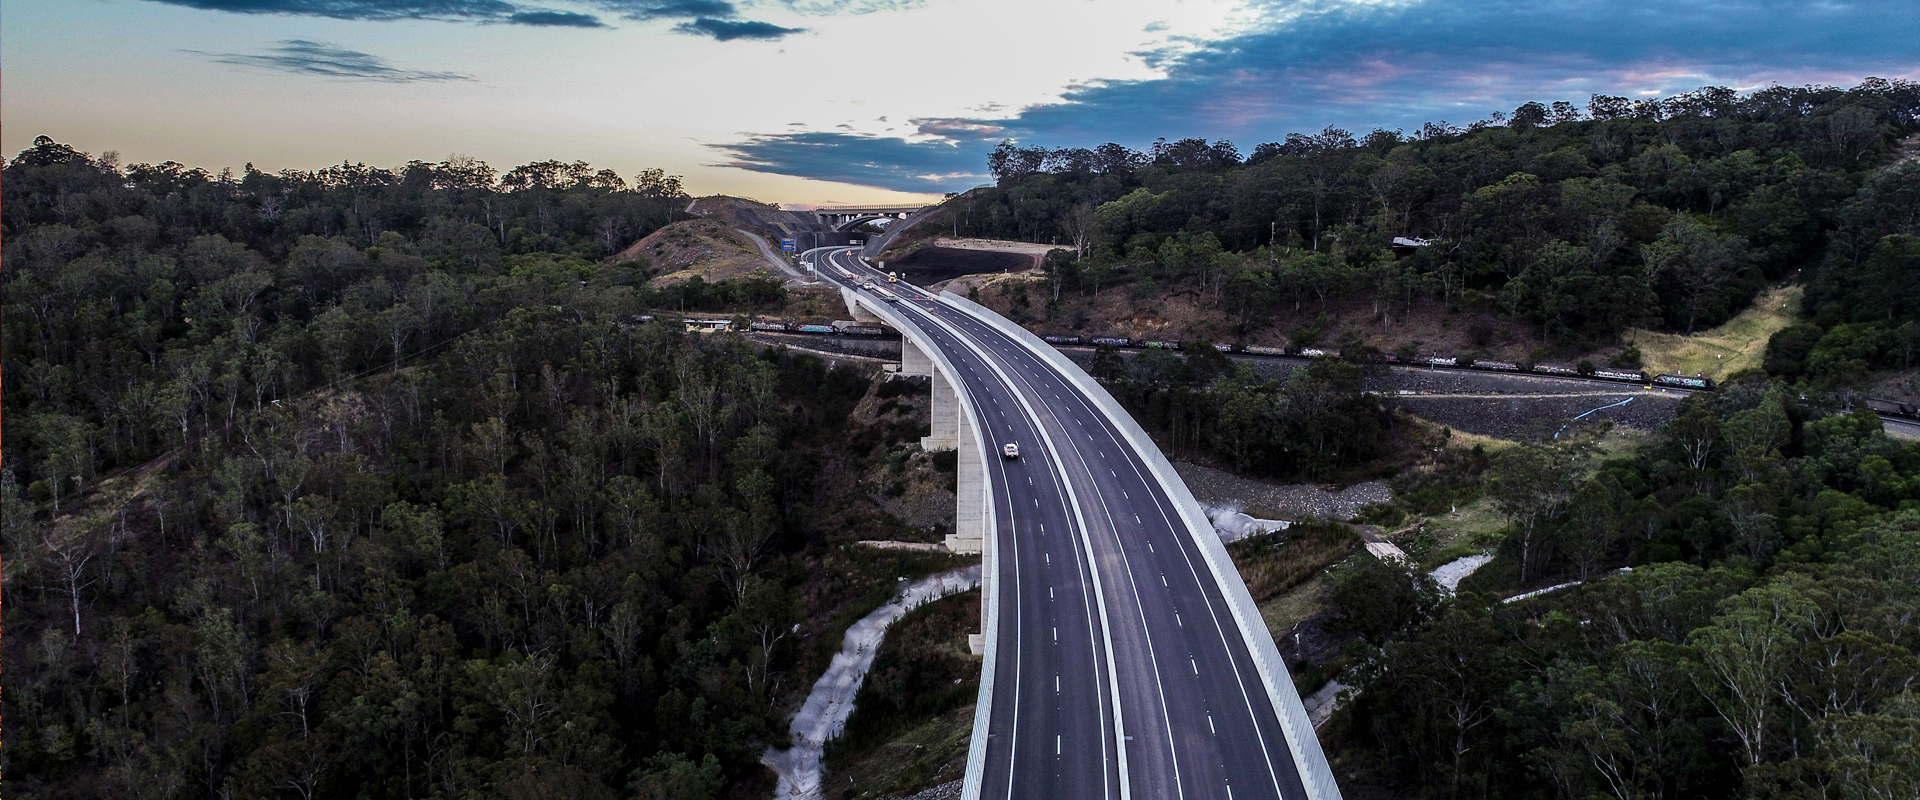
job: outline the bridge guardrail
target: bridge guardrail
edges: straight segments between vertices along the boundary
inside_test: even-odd
[[[1288,745],[1308,795],[1313,800],[1340,800],[1341,795],[1325,756],[1288,671],[1258,609],[1202,508],[1155,443],[1112,395],[1058,351],[1032,333],[988,309],[951,292],[942,291],[939,299],[984,321],[1019,342],[1054,367],[1084,392],[1130,441],[1176,507],[1214,577],[1243,637],[1288,739]]]
[[[988,495],[983,512],[982,591],[986,613],[982,631],[986,646],[975,717],[963,779],[962,800],[978,800],[984,773],[988,727],[991,720],[992,693],[997,663],[997,647],[1001,582],[997,569],[997,502],[993,495],[993,481],[982,480]],[[855,300],[907,337],[918,338],[924,345],[920,348],[948,377],[948,384],[956,393],[959,406],[970,416],[975,416],[972,396],[954,366],[918,326],[905,318],[887,304],[879,302],[868,303],[865,296],[855,291]],[[969,426],[974,446],[979,450],[983,471],[996,455],[988,451],[982,422],[976,417]]]

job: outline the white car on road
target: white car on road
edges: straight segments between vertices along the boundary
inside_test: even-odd
[[[1016,459],[1020,457],[1019,448],[1018,443],[1008,443],[1003,448],[1004,457],[1010,459]]]

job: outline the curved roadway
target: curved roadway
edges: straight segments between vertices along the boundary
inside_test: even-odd
[[[964,386],[992,462],[985,467],[994,505],[989,557],[997,559],[998,605],[984,716],[985,736],[977,787],[970,769],[968,790],[988,798],[1309,798],[1277,712],[1223,594],[1180,515],[1143,458],[1090,398],[1048,361],[982,319],[904,283],[887,286],[901,299],[887,305],[919,331],[915,339],[938,349]],[[839,267],[888,285],[849,248],[810,253],[823,262],[820,274],[850,288]],[[1020,445],[1020,459],[997,457],[1008,442]]]

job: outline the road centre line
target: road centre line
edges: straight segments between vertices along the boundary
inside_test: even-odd
[[[1100,623],[1099,634],[1103,644],[1107,673],[1106,680],[1111,698],[1111,713],[1114,759],[1117,763],[1119,793],[1123,800],[1131,800],[1131,790],[1127,752],[1123,745],[1124,715],[1120,702],[1110,622],[1107,612],[1104,584],[1099,578],[1082,506],[1070,482],[1066,480],[1066,466],[1059,449],[1052,446],[1050,437],[1043,425],[1038,424],[1039,415],[1023,396],[1013,392],[1014,381],[991,360],[982,358],[982,362],[998,376],[1025,411],[1029,419],[1036,421],[1036,431],[1045,446],[1042,450],[1055,466],[1052,475],[1067,500],[1066,504],[1077,521],[1085,560],[1079,564],[1080,569],[1091,577],[1087,582],[1094,587],[1093,597],[1082,596],[1089,605],[1088,623],[1091,641],[1093,632],[1093,612],[1097,610]],[[1103,764],[1108,757],[1107,736],[1101,736]],[[936,326],[946,326],[945,319],[935,318]],[[1082,553],[1076,550],[1076,561]],[[1008,789],[1011,797],[1011,775]],[[1111,784],[1103,796],[1111,792]],[[1102,714],[1103,723],[1108,715]]]
[[[1169,706],[1166,700],[1158,660],[1158,655],[1152,644],[1153,638],[1150,626],[1144,625],[1147,616],[1144,610],[1144,605],[1131,569],[1130,559],[1126,554],[1124,545],[1116,543],[1122,562],[1123,569],[1127,572],[1127,578],[1135,599],[1136,612],[1143,624],[1140,632],[1147,640],[1147,651],[1155,684],[1156,693],[1160,701],[1160,707],[1167,738],[1166,744],[1174,774],[1174,782],[1178,797],[1184,798],[1184,787],[1180,781],[1179,752],[1173,737]],[[1113,519],[1112,510],[1106,501],[1105,496],[1096,492],[1095,496],[1107,518],[1109,528],[1118,539],[1118,528]],[[1079,462],[1085,467],[1089,461],[1076,443],[1074,450],[1079,456]],[[1040,420],[1039,414],[1030,412],[1033,419]],[[989,361],[988,366],[997,370],[996,365]],[[1061,458],[1058,453],[1052,453],[1057,461]],[[1118,686],[1117,681],[1113,685],[1117,696]],[[1123,781],[1123,791],[1129,788]],[[1125,750],[1121,748],[1124,763]],[[1056,413],[1053,417],[1057,422],[1059,418]],[[1044,436],[1044,424],[1040,428]],[[1116,706],[1116,718],[1119,713]],[[1083,524],[1082,531],[1087,530]],[[1090,540],[1086,546],[1091,547]],[[1010,380],[1007,385],[1013,386]]]
[[[1161,492],[1152,492],[1151,488],[1157,483],[1141,473],[1141,464],[1134,456],[1125,459],[1137,478],[1150,489],[1155,504],[1168,526],[1176,532],[1176,546],[1186,562],[1190,573],[1201,590],[1201,594],[1227,656],[1256,734],[1260,741],[1260,748],[1267,764],[1270,777],[1277,792],[1284,793],[1271,754],[1271,750],[1266,743],[1266,732],[1259,723],[1259,717],[1245,686],[1245,681],[1227,638],[1227,629],[1220,624],[1218,612],[1199,575],[1188,545],[1198,545],[1187,540],[1192,537],[1180,538],[1177,533],[1185,527],[1184,523],[1176,526],[1167,510],[1172,498],[1163,496],[1165,492],[1164,486]],[[1074,399],[1086,412],[1097,415],[1103,429],[1118,442],[1122,437],[1112,421],[1092,405],[1090,398],[1078,392],[1072,392]],[[1306,769],[1295,757],[1294,762],[1298,779],[1304,784],[1306,780]],[[1274,706],[1273,710],[1277,723],[1281,710]],[[1243,641],[1243,645],[1252,650],[1252,643]],[[1293,745],[1288,743],[1290,757],[1294,751]],[[1269,694],[1270,704],[1279,702]],[[1224,594],[1225,588],[1215,587]],[[1145,458],[1136,452],[1135,457]],[[1253,658],[1253,654],[1248,652],[1249,659]],[[1283,731],[1282,740],[1286,737]]]
[[[1201,588],[1202,595],[1228,658],[1241,692],[1243,701],[1249,711],[1249,719],[1254,725],[1256,734],[1260,740],[1262,752],[1268,766],[1270,777],[1273,781],[1277,791],[1282,791],[1270,749],[1266,744],[1266,733],[1259,723],[1260,719],[1253,706],[1253,702],[1245,686],[1245,680],[1238,662],[1233,657],[1233,650],[1227,638],[1226,628],[1220,624],[1218,611],[1214,604],[1214,599],[1205,590],[1205,582],[1201,580],[1189,546],[1194,544],[1183,539],[1175,542],[1187,564],[1189,572]],[[1072,392],[1075,396],[1074,400],[1088,412],[1098,414],[1104,429],[1118,441],[1122,440],[1112,421],[1106,418],[1104,414],[1093,408],[1089,398],[1078,392]],[[1184,528],[1184,523],[1175,527],[1166,505],[1171,502],[1170,497],[1163,497],[1166,491],[1163,486],[1162,492],[1152,493],[1154,502],[1169,527],[1177,531]],[[1138,479],[1151,489],[1155,482],[1147,479],[1141,472],[1141,463],[1135,459],[1145,457],[1136,453],[1134,457],[1130,457],[1126,459]],[[1295,756],[1294,761],[1297,770],[1302,773],[1296,777],[1305,782],[1305,769]],[[1272,709],[1277,717],[1281,710],[1276,707]],[[1252,644],[1243,641],[1243,645],[1251,649]],[[1269,700],[1275,703],[1279,702],[1269,694]],[[1216,586],[1217,591],[1224,592],[1225,588]],[[1289,744],[1290,753],[1295,749]],[[1189,539],[1193,534],[1189,531]]]

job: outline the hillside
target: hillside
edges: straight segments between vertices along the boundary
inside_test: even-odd
[[[1245,330],[1226,317],[1211,299],[1191,290],[1176,290],[1151,298],[1129,287],[1108,288],[1095,295],[1069,296],[1051,307],[1044,302],[1050,288],[1043,275],[1030,273],[1010,275],[976,275],[955,280],[944,287],[961,294],[973,292],[980,302],[1042,334],[1119,337],[1300,347],[1371,347],[1384,352],[1423,356],[1431,352],[1519,363],[1592,361],[1597,364],[1633,362],[1630,350],[1637,350],[1639,365],[1651,371],[1696,374],[1723,379],[1743,369],[1760,367],[1770,336],[1798,320],[1802,291],[1799,287],[1772,288],[1726,324],[1691,335],[1629,329],[1617,343],[1591,348],[1571,347],[1544,340],[1534,328],[1486,311],[1449,310],[1436,303],[1422,303],[1391,318],[1377,313],[1367,301],[1350,301],[1321,308],[1309,304],[1297,313],[1277,313],[1270,324]]]
[[[352,186],[319,173],[250,174],[237,189],[201,171],[99,161],[49,140],[7,163],[0,178],[5,268],[4,360],[6,425],[0,499],[7,632],[4,642],[4,792],[7,797],[370,797],[758,798],[772,793],[772,776],[758,760],[837,649],[842,632],[909,578],[966,564],[947,554],[851,547],[859,539],[938,538],[928,508],[953,508],[948,482],[917,445],[928,423],[925,385],[879,382],[877,366],[827,362],[729,335],[689,335],[676,321],[634,322],[663,307],[733,314],[781,308],[788,295],[777,281],[686,282],[654,289],[640,259],[604,260],[619,235],[655,231],[683,209],[686,197],[603,186],[449,188],[377,172]],[[738,246],[720,223],[695,220],[642,240],[637,254],[686,267]],[[394,212],[387,230],[337,224],[367,206]],[[300,213],[260,214],[261,198],[290,198]],[[461,223],[494,215],[504,234]]]
[[[1860,385],[1866,373],[1913,368],[1920,352],[1920,223],[1920,161],[1902,159],[1920,122],[1920,85],[1872,79],[1852,89],[1777,86],[1745,94],[1714,86],[1657,101],[1595,96],[1584,111],[1570,103],[1531,103],[1462,128],[1431,124],[1416,132],[1323,130],[1241,149],[1226,141],[1161,140],[1145,153],[1112,143],[1095,149],[1002,145],[988,161],[997,184],[950,198],[894,247],[929,249],[936,235],[1072,244],[1074,256],[1045,263],[1044,276],[965,280],[985,301],[1028,323],[1062,332],[1295,345],[1366,346],[1407,354],[1432,351],[1505,361],[1611,359],[1635,342],[1672,368],[1711,373],[1733,360],[1824,385]],[[1773,286],[1804,286],[1800,300],[1758,315],[1730,325]]]
[[[747,277],[756,273],[773,271],[755,247],[742,236],[722,222],[710,219],[696,219],[672,223],[660,228],[613,257],[612,263],[642,261],[657,274],[650,280],[653,286],[663,286],[684,281],[697,276],[710,283]]]

